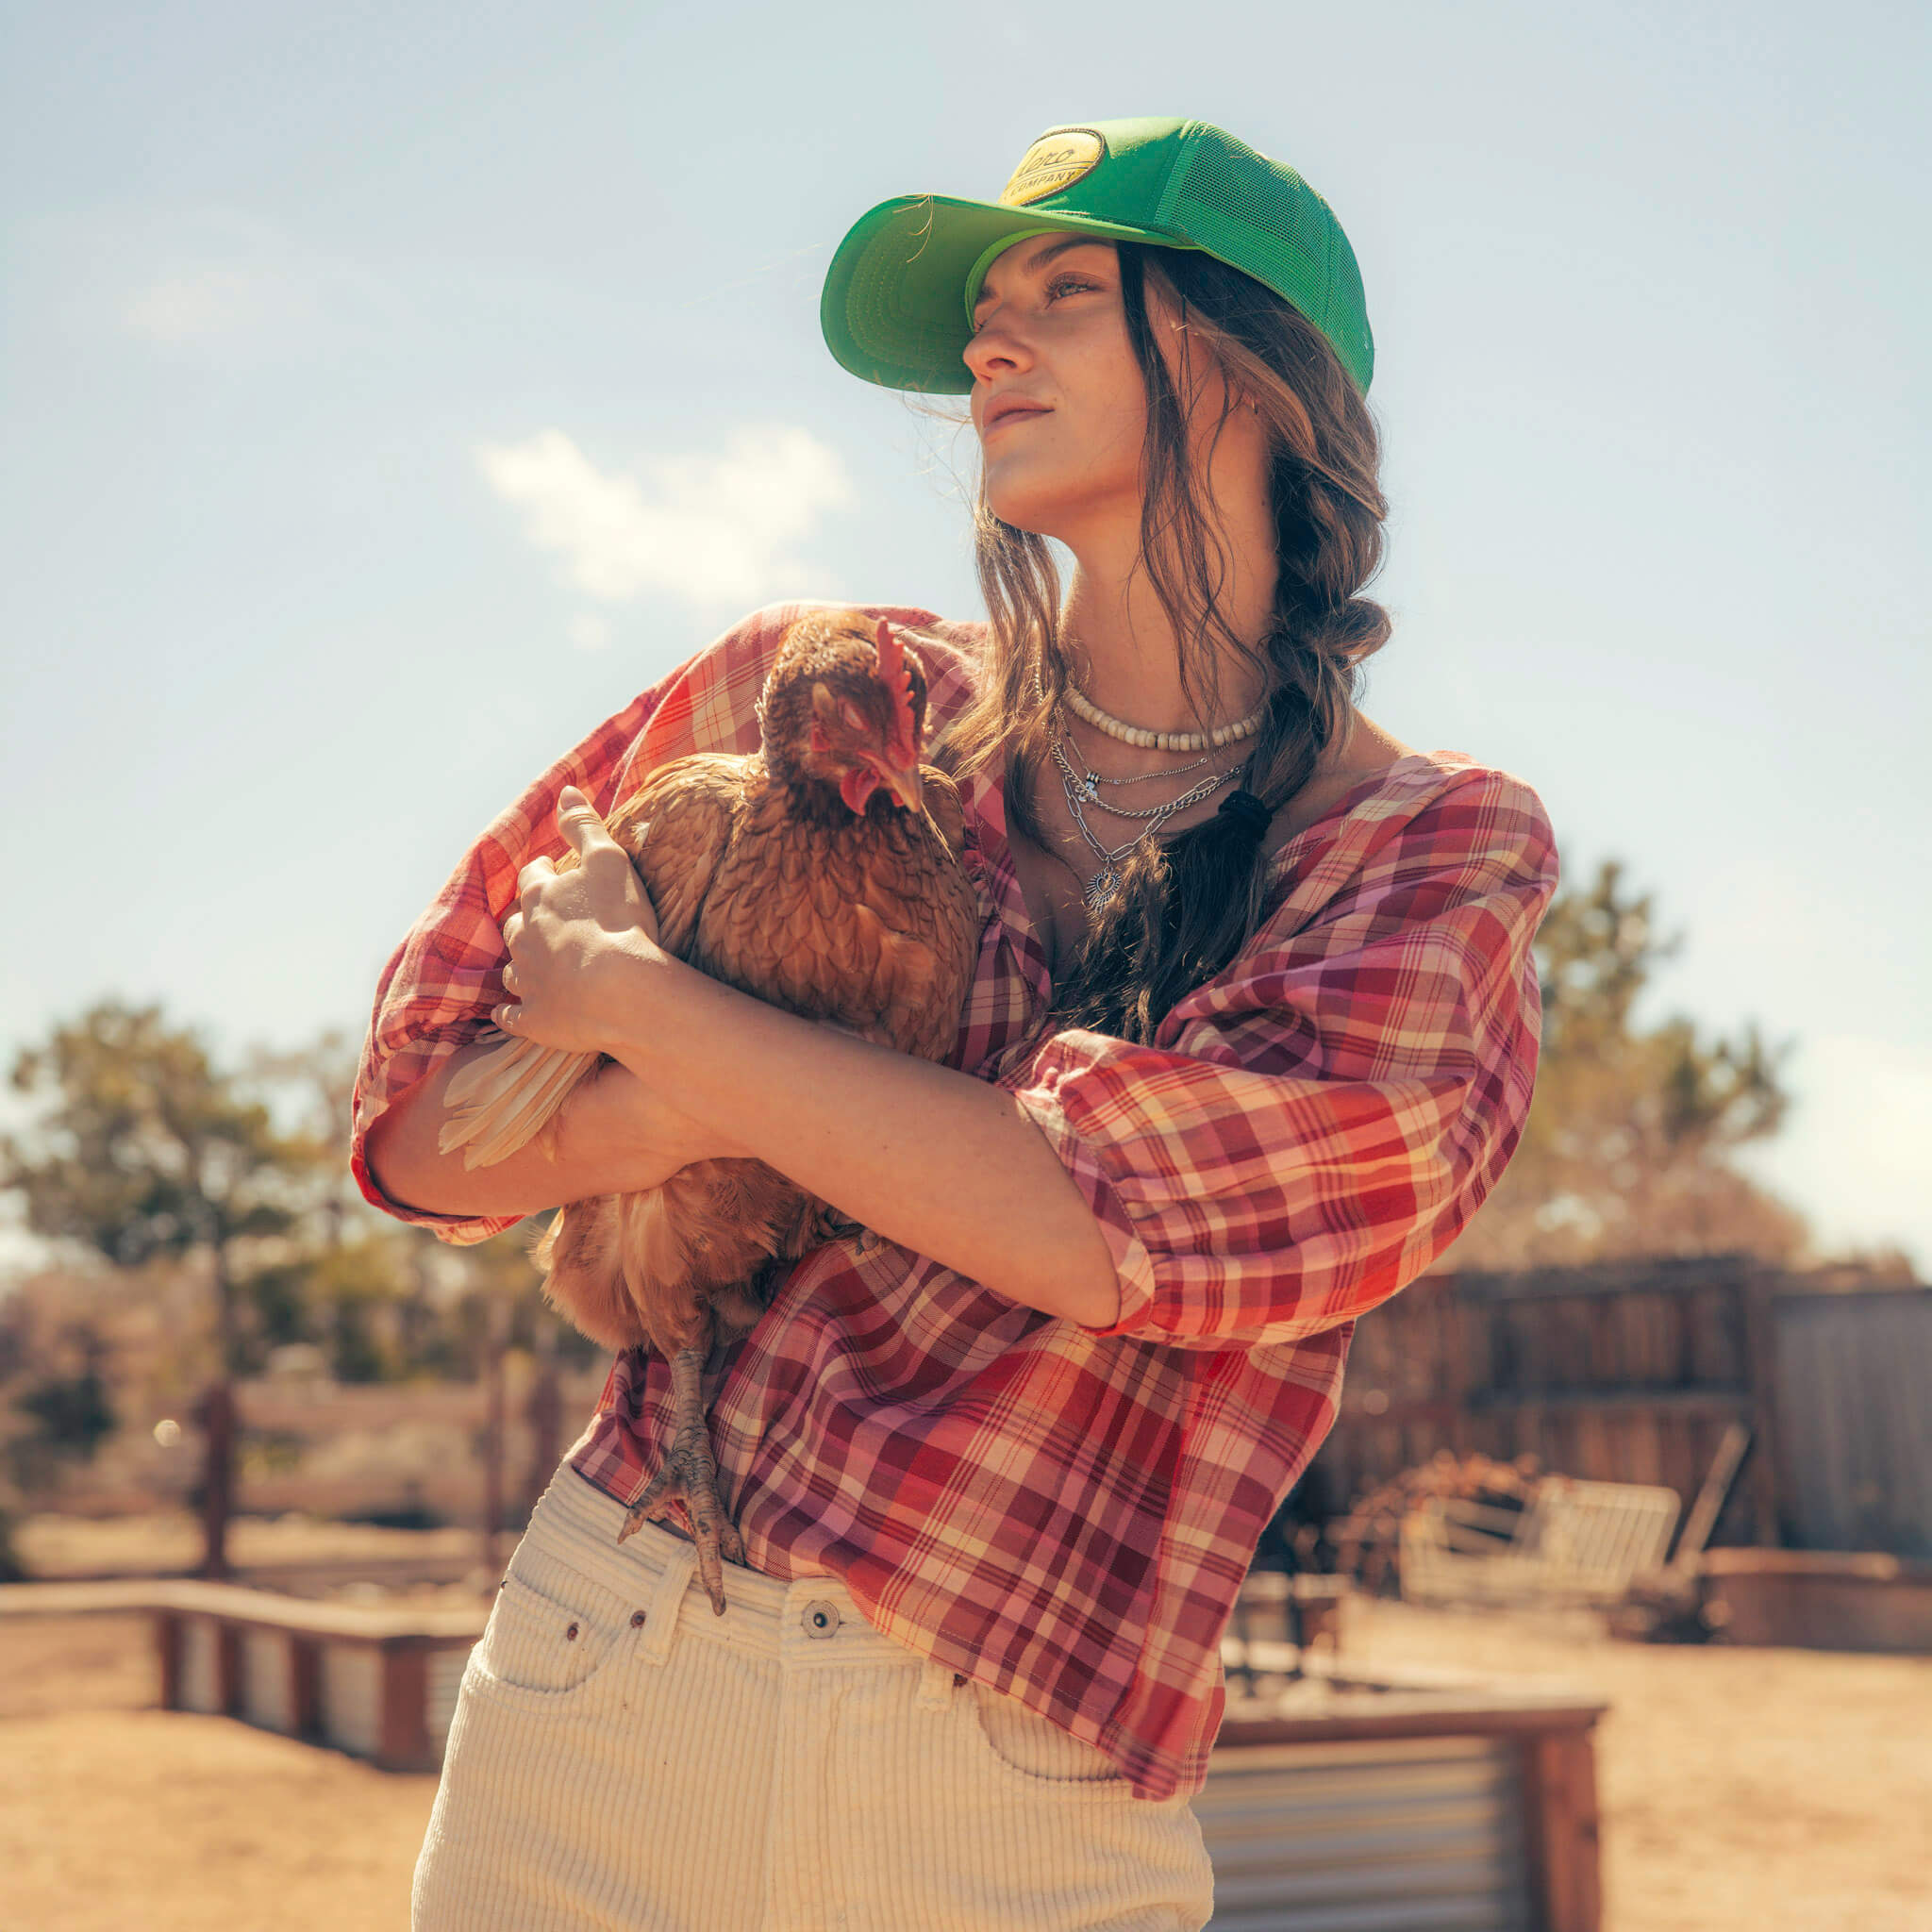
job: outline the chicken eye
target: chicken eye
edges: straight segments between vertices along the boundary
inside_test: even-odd
[[[872,723],[851,699],[842,700],[841,709],[844,721],[856,733],[870,733],[873,729]]]

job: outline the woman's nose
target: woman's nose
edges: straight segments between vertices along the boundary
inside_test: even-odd
[[[962,358],[974,379],[983,381],[1030,366],[1031,357],[1024,340],[995,315],[983,324],[970,340],[962,352]]]

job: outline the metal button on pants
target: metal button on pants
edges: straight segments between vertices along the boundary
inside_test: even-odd
[[[801,1623],[808,1635],[814,1638],[829,1638],[837,1632],[841,1620],[841,1613],[836,1604],[824,1599],[815,1599],[806,1605],[801,1614]]]

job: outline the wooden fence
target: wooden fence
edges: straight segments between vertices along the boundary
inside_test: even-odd
[[[1441,1449],[1507,1458],[1529,1453],[1548,1471],[1591,1479],[1667,1485],[1689,1509],[1728,1424],[1740,1420],[1751,1427],[1754,1445],[1712,1541],[1932,1554],[1932,1452],[1923,1391],[1932,1384],[1932,1288],[1850,1290],[1830,1276],[1778,1274],[1745,1257],[1724,1255],[1508,1274],[1444,1273],[1424,1276],[1359,1323],[1352,1347],[1340,1418],[1318,1459],[1315,1480],[1339,1506]]]
[[[1932,1559],[1932,1289],[1779,1295],[1774,1301],[1776,1389],[1783,1474],[1779,1493],[1786,1541],[1800,1549],[1874,1551]]]

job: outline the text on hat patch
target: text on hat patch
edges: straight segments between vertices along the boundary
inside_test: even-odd
[[[1105,144],[1100,135],[1090,128],[1072,127],[1051,130],[1035,141],[1023,157],[998,199],[1003,206],[1023,206],[1058,192],[1087,175],[1105,158]]]

